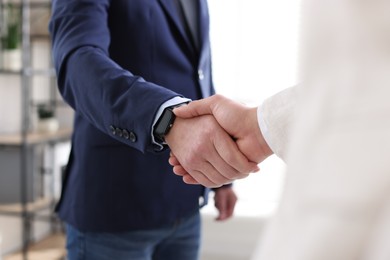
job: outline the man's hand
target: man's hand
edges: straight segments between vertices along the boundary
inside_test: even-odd
[[[257,107],[250,108],[220,95],[215,95],[211,97],[189,103],[189,105],[174,109],[174,112],[177,117],[184,118],[190,118],[208,114],[214,116],[217,121],[225,130],[229,134],[235,139],[239,148],[248,159],[254,162],[260,163],[269,156],[273,154],[263,137],[258,125],[257,116]]]
[[[223,187],[216,189],[215,190],[215,197],[214,195],[215,206],[217,209],[219,213],[218,217],[216,219],[217,221],[221,221],[229,219],[233,215],[235,206],[237,201],[237,197],[232,187],[231,186],[229,187]]]
[[[257,122],[257,108],[250,108],[219,95],[214,95],[214,96],[201,100],[192,102],[188,105],[174,109],[174,112],[177,118],[195,118],[204,115],[212,115],[226,132],[235,140],[239,150],[252,162],[260,163],[273,153],[264,139]],[[183,176],[183,180],[187,183],[195,184],[198,180],[180,164],[180,160],[174,156],[178,155],[173,150],[169,162],[174,167],[173,170],[177,175]],[[239,175],[235,176],[229,175],[231,180],[241,178],[247,176]]]
[[[257,164],[251,161],[238,149],[237,145],[231,137],[225,131],[212,116],[208,115],[185,119],[178,117],[169,133],[164,138],[171,149],[172,153],[176,155],[175,159],[182,169],[192,177],[184,180],[186,182],[192,184],[201,184],[208,187],[218,187],[224,184],[232,182],[235,179],[246,177],[250,173],[259,170]]]

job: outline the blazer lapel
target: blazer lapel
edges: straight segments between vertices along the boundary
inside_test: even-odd
[[[167,15],[177,29],[180,35],[186,43],[191,50],[194,51],[193,46],[193,45],[190,38],[187,34],[185,28],[185,26],[182,21],[179,15],[177,8],[174,3],[173,0],[159,0],[159,1]]]
[[[199,0],[199,16],[200,14],[199,23],[199,27],[200,33],[199,31],[200,37],[200,52],[203,53],[205,49],[205,48],[209,48],[209,16],[208,9],[207,0]]]

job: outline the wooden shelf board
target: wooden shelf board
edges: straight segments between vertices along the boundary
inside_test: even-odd
[[[52,199],[48,198],[42,198],[33,202],[27,203],[27,208],[26,206],[27,211],[35,211],[46,208],[51,205],[52,201]],[[0,211],[2,211],[10,213],[21,213],[23,209],[21,203],[15,203],[11,204],[0,204]]]
[[[31,144],[36,144],[44,142],[49,142],[53,141],[70,139],[72,133],[72,129],[68,128],[66,129],[61,129],[55,132],[51,133],[45,133],[35,132],[27,134],[26,143],[30,145]],[[23,140],[22,136],[19,132],[18,134],[0,134],[0,145],[11,145],[18,146],[23,144]]]
[[[29,247],[28,254],[28,260],[55,260],[64,259],[66,255],[65,244],[65,236],[62,234],[54,234],[41,241],[34,244]],[[21,252],[16,252],[18,253],[11,254],[4,257],[4,260],[22,260],[23,256]]]

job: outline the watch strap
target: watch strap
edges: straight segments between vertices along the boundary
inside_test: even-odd
[[[185,103],[181,103],[177,105],[172,106],[165,108],[162,114],[158,120],[156,124],[153,132],[156,140],[157,141],[161,143],[165,143],[165,137],[169,132],[172,127],[176,117],[173,111],[174,108],[187,104],[187,102]]]

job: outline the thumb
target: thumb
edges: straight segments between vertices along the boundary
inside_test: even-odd
[[[191,102],[187,105],[178,107],[173,110],[174,114],[178,117],[183,118],[190,118],[208,114],[212,114],[212,107],[213,99],[214,98],[211,97],[203,99],[197,101],[193,101]]]

